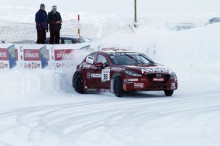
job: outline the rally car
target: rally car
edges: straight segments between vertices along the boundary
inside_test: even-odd
[[[132,91],[164,91],[166,96],[172,96],[174,92],[178,87],[178,82],[176,74],[171,70],[165,66],[156,63],[147,56],[145,54],[136,52],[119,50],[110,50],[106,51],[97,51],[89,54],[77,67],[76,71],[73,76],[72,84],[75,89],[75,91],[82,94],[86,92],[101,91],[109,91],[114,93],[118,97],[122,97],[125,92]]]

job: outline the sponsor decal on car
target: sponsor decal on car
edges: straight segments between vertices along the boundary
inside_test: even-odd
[[[92,64],[94,63],[94,57],[90,56],[89,55],[86,59],[86,61],[87,63]]]
[[[144,83],[134,83],[134,88],[144,88]]]
[[[83,65],[83,68],[89,68],[87,69],[91,68],[91,65],[90,64],[87,64]]]
[[[112,67],[111,70],[115,71],[119,71],[126,70],[119,67]]]
[[[169,71],[169,69],[165,68],[148,68],[140,70],[142,71],[142,75],[144,73],[168,73]]]
[[[126,81],[131,82],[135,82],[139,80],[140,79],[129,79]]]
[[[91,78],[101,78],[101,74],[91,73]]]
[[[176,83],[171,83],[171,89],[176,89]]]
[[[91,76],[89,71],[86,75],[87,79],[90,79]]]

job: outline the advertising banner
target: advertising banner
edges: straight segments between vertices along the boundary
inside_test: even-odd
[[[1,48],[0,49],[0,69],[8,69],[9,65],[8,58],[8,53],[7,49]]]
[[[25,49],[23,50],[24,56],[24,68],[29,69],[34,69],[41,68],[40,52],[39,49]]]
[[[24,68],[29,69],[35,69],[44,68],[48,66],[49,51],[47,49],[46,51],[46,46],[43,47],[39,49],[25,49],[23,50],[24,56]]]
[[[16,47],[13,45],[14,46],[6,47],[5,45],[5,48],[0,48],[0,69],[9,69],[15,67],[17,65],[16,61],[18,61],[18,50],[14,48]]]

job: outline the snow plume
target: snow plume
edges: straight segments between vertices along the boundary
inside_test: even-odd
[[[77,64],[78,66],[91,51],[84,49],[80,49],[82,50],[74,50],[69,54],[64,57],[64,60],[72,59],[69,61],[71,62],[71,66],[65,67],[58,70],[62,75],[64,78],[65,88],[63,88],[63,91],[70,93],[73,93],[74,90],[72,86],[72,78],[76,70]]]
[[[219,37],[217,36],[220,32],[220,24],[212,24],[214,25],[209,25],[192,29],[179,31],[172,31],[165,27],[154,27],[147,25],[139,26],[136,30],[136,34],[117,33],[107,37],[102,41],[105,47],[110,46],[108,47],[116,46],[120,48],[127,48],[147,54],[151,58],[157,62],[167,65],[176,72],[178,76],[181,83],[185,82],[196,83],[201,82],[205,84],[208,82],[212,83],[217,82],[220,86],[220,81],[219,77],[220,69],[216,67],[219,66],[220,58],[219,60],[220,52],[219,48],[220,46]]]

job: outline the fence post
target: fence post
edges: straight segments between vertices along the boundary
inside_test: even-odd
[[[78,43],[80,43],[80,24],[79,26],[80,22],[80,15],[78,15]]]

